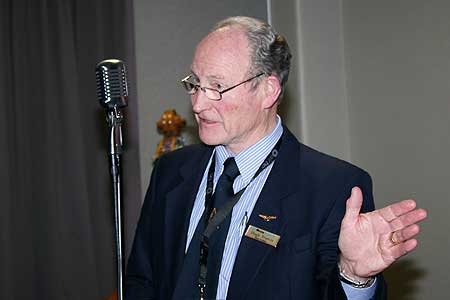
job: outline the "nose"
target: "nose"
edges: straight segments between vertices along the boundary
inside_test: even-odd
[[[204,110],[208,109],[208,108],[210,104],[211,100],[208,99],[205,94],[201,89],[198,89],[195,93],[191,95],[191,102],[192,108],[194,113],[199,113]]]

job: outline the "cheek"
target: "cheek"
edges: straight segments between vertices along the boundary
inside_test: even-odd
[[[239,128],[245,120],[242,119],[242,108],[237,105],[226,105],[220,110],[218,110],[218,112],[222,121],[223,129],[230,134],[234,132],[239,130]]]
[[[236,120],[240,112],[239,106],[227,103],[220,103],[223,104],[219,106],[215,109],[218,115],[220,115],[221,120],[224,122],[227,127],[231,125],[230,123]]]
[[[258,114],[258,110],[255,106],[249,105],[252,103],[241,103],[241,105],[231,107],[229,111],[234,117],[235,115],[235,119],[239,119],[242,122],[246,122],[249,120],[254,119],[254,117]]]
[[[257,107],[252,103],[252,99],[244,98],[242,100],[231,104],[232,100],[225,102],[217,103],[221,104],[215,107],[216,112],[220,115],[225,130],[229,132],[234,131],[238,131],[245,127],[249,124],[253,123],[259,112]]]

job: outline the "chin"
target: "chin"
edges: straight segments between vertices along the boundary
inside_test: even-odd
[[[207,145],[214,146],[222,144],[219,139],[212,138],[208,138],[202,137],[200,135],[200,140],[205,144]]]
[[[221,136],[216,133],[212,132],[201,132],[200,130],[199,134],[200,140],[205,144],[213,146],[221,144],[223,144],[223,138],[219,137]]]

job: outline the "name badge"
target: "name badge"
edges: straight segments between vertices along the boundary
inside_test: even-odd
[[[256,240],[276,248],[280,238],[280,236],[276,234],[270,232],[254,226],[253,225],[249,225],[249,226],[245,233],[245,236]]]

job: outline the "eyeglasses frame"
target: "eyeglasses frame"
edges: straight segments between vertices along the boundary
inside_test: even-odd
[[[188,94],[192,95],[196,93],[199,89],[205,93],[206,96],[206,89],[217,92],[220,96],[221,97],[217,99],[213,99],[209,97],[207,97],[207,98],[214,101],[218,101],[222,100],[222,95],[227,92],[243,84],[253,80],[265,74],[266,73],[262,72],[237,84],[234,85],[221,91],[220,91],[216,89],[207,87],[203,87],[198,84],[194,84],[194,83],[188,81],[188,79],[194,74],[190,74],[181,80],[181,83],[184,85],[185,82],[194,85],[194,92],[190,93],[188,90]]]

